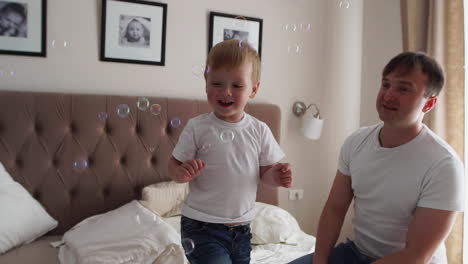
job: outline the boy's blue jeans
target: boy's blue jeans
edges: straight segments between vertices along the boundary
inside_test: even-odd
[[[369,264],[376,260],[373,259],[359,252],[358,248],[356,246],[352,241],[348,240],[347,242],[341,243],[333,249],[330,257],[328,263],[331,264]],[[290,262],[290,264],[312,264],[313,254],[312,253]]]
[[[242,225],[233,227],[229,227],[223,224],[219,224],[207,223],[199,221],[182,216],[181,221],[181,238],[191,238],[195,245],[194,251],[186,255],[191,264],[249,264],[250,260],[251,246],[251,234],[250,225]]]

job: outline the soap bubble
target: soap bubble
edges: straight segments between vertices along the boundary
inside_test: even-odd
[[[350,2],[347,0],[344,0],[340,1],[339,7],[342,8],[349,8],[350,6]]]
[[[130,112],[130,107],[126,104],[119,104],[121,105],[117,106],[117,111],[116,109],[117,114],[119,117],[123,118],[127,117]]]
[[[182,123],[182,121],[177,117],[172,119],[171,118],[170,123],[171,127],[176,128],[178,128]]]
[[[161,113],[161,109],[162,107],[158,104],[152,104],[150,108],[150,112],[154,115],[159,115]]]
[[[246,18],[242,16],[236,16],[233,21],[233,27],[239,27],[239,26],[243,28],[247,28],[248,24],[248,22]]]
[[[181,243],[185,251],[186,256],[187,255],[191,254],[194,250],[195,248],[195,244],[193,240],[189,238],[183,238],[181,241]]]
[[[300,26],[300,30],[303,31],[310,31],[311,29],[311,24],[309,23],[305,24],[301,23]]]
[[[191,143],[192,143],[193,140],[191,135],[187,134],[183,133],[185,134],[180,135],[180,136],[178,140],[178,141],[184,143],[184,144]]]
[[[78,172],[82,172],[86,170],[88,167],[88,161],[85,159],[79,159],[73,162],[73,169]]]
[[[198,152],[201,154],[208,152],[211,147],[211,144],[207,143],[203,144],[198,150]]]
[[[194,64],[196,65],[192,65],[192,72],[195,76],[200,77],[204,76],[205,69],[205,65],[201,64]]]
[[[142,111],[146,111],[148,108],[150,103],[148,99],[145,97],[139,97],[136,104],[138,109]]]
[[[234,140],[235,135],[233,131],[231,130],[224,130],[226,131],[222,131],[220,135],[220,139],[224,142],[229,142]]]
[[[108,118],[108,114],[105,112],[102,112],[98,113],[98,118],[103,121],[104,121]]]
[[[289,45],[287,48],[288,53],[292,55],[293,54],[299,54],[301,50],[301,46],[300,48],[299,44],[295,44],[293,45]]]
[[[135,221],[139,224],[141,224],[141,221],[140,216],[138,213],[135,217]]]

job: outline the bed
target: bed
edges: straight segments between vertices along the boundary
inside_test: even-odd
[[[33,210],[14,214],[20,207],[20,198],[28,201],[28,206],[35,201],[51,219],[44,219],[49,225],[24,238],[16,238],[15,244],[0,255],[0,264],[32,263],[59,263],[58,256],[59,248],[52,247],[49,243],[63,240],[64,235],[79,223],[93,216],[106,214],[142,198],[142,192],[145,187],[170,181],[166,165],[169,157],[187,120],[197,115],[210,111],[208,104],[203,100],[175,98],[56,93],[1,90],[0,95],[0,162],[4,168],[3,174],[8,175],[13,181],[3,185],[0,172],[0,198],[14,188],[23,188],[28,195],[1,200],[11,211],[2,210],[0,224],[0,249],[14,239],[4,239],[12,226],[19,227],[22,233],[39,225],[40,220],[24,217]],[[314,239],[298,229],[296,244],[278,243],[255,245],[251,263],[288,263],[283,258],[292,252],[296,252],[294,257],[313,251]],[[270,104],[255,103],[247,106],[247,112],[268,124],[277,140],[280,136],[280,107]],[[257,196],[258,205],[278,206],[278,190],[259,185]],[[30,205],[36,210],[41,210],[35,205]],[[285,254],[276,252],[283,249]],[[176,232],[178,227],[171,225]],[[177,219],[168,222],[177,223]]]

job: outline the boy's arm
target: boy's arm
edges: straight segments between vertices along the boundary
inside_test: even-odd
[[[267,166],[260,166],[260,176],[262,183],[272,187],[277,187],[281,186],[287,188],[291,187],[292,181],[292,174],[291,169],[289,163],[277,163]]]
[[[377,260],[372,264],[401,263],[407,263],[424,264],[429,262],[436,250],[449,234],[456,219],[457,212],[453,211],[439,210],[435,209],[418,207],[416,209],[409,226],[405,248],[392,254]]]
[[[170,157],[168,164],[168,169],[169,175],[174,182],[182,183],[190,181],[194,178],[199,175],[200,171],[204,169],[205,165],[203,161],[199,159],[191,160],[185,162],[181,162],[172,156]]]
[[[327,200],[320,217],[317,236],[316,248],[313,261],[314,264],[327,264],[331,253],[340,233],[344,220],[350,204],[354,196],[351,183],[351,177],[343,174],[338,169],[335,178]]]

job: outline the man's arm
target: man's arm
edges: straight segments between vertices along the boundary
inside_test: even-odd
[[[354,196],[351,184],[351,177],[343,174],[339,171],[337,171],[328,199],[321,214],[317,234],[317,239],[316,248],[313,261],[314,264],[328,264],[328,259],[340,233],[344,220],[350,204]]]
[[[449,234],[456,219],[457,212],[418,207],[415,211],[409,226],[407,236],[406,245],[404,249],[373,262],[373,264],[400,263],[405,263],[424,264],[429,262],[436,250]]]

